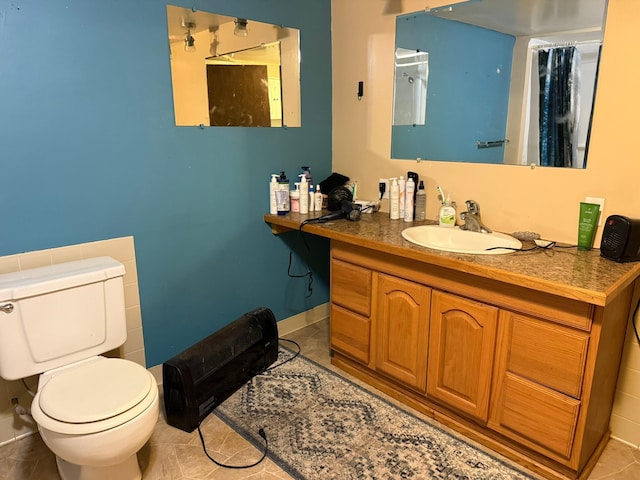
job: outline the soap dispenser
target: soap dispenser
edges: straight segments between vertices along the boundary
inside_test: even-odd
[[[450,195],[447,195],[446,201],[441,205],[439,212],[439,225],[443,227],[454,227],[456,220],[456,211],[455,204],[451,200]]]

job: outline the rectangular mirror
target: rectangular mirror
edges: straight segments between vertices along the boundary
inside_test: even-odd
[[[167,5],[167,19],[175,119],[177,126],[301,127],[300,77],[300,30],[249,20]]]
[[[391,155],[393,159],[406,159],[586,168],[588,144],[606,10],[607,0],[573,0],[565,2],[542,0],[472,0],[457,4],[400,16],[396,19],[396,52],[418,52],[428,55],[428,80],[424,110],[424,122],[407,122],[406,118],[421,119],[410,109],[423,108],[414,102],[407,103],[407,92],[398,85],[417,77],[402,74],[407,69],[395,61],[394,110]]]

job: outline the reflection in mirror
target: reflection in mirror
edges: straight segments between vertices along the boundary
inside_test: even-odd
[[[397,48],[395,58],[395,68],[393,125],[424,125],[425,121],[428,72],[428,53],[407,49]]]
[[[563,2],[550,2],[546,0],[478,0],[396,17],[396,48],[428,53],[428,82],[424,126],[418,123],[400,124],[395,121],[403,115],[395,111],[397,103],[394,95],[394,124],[392,128],[392,159],[424,159],[483,163],[530,164],[579,168],[586,168],[589,136],[607,0],[574,0]],[[396,83],[402,73],[396,66]]]
[[[243,19],[167,5],[167,15],[175,120],[178,126],[208,126],[301,127],[300,94],[300,57],[299,30]]]

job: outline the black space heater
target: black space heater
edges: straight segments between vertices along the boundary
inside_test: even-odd
[[[271,310],[267,308],[259,308],[245,314],[230,324],[192,346],[163,364],[163,387],[166,418],[168,424],[187,432],[193,431],[208,414],[254,376],[263,372],[278,358],[278,334],[276,320]]]

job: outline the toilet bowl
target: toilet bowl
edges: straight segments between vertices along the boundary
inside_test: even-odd
[[[158,388],[155,379],[143,366],[121,358],[106,358],[101,355],[124,344],[127,337],[126,311],[124,293],[124,265],[111,257],[96,257],[8,273],[0,275],[0,377],[10,381],[39,374],[38,391],[33,399],[31,412],[44,442],[56,456],[59,473],[63,480],[138,480],[142,476],[137,461],[137,452],[151,436],[159,414]]]
[[[112,359],[98,356],[42,374],[40,378],[39,387],[32,403],[32,414],[44,442],[56,456],[60,476],[64,480],[141,480],[141,474],[137,461],[137,452],[150,437],[156,424],[159,410],[158,389],[154,377],[144,368],[133,362],[116,358]]]

